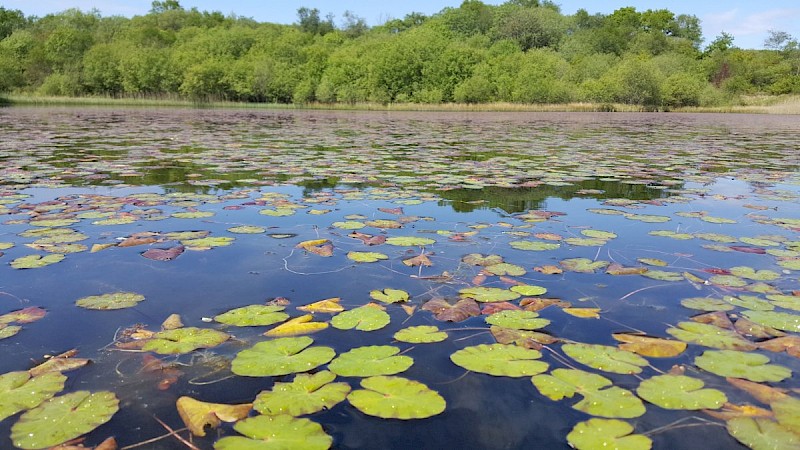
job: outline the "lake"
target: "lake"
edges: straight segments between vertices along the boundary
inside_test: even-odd
[[[168,428],[199,448],[251,448],[245,435],[287,448],[484,448],[488,449],[557,448],[629,445],[633,448],[791,448],[800,442],[798,383],[800,348],[800,119],[790,116],[692,114],[363,112],[15,107],[0,110],[0,364],[0,447],[43,448],[82,436],[88,448],[113,435],[121,448],[188,448]],[[232,412],[184,398],[215,404],[249,404]],[[191,436],[179,411],[194,418],[197,435]]]

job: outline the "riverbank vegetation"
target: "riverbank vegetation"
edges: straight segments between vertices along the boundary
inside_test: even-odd
[[[315,9],[300,8],[295,25],[260,23],[245,17],[183,8],[177,0],[154,1],[150,14],[128,18],[72,9],[38,18],[0,7],[0,89],[12,101],[50,101],[56,98],[90,97],[83,102],[101,103],[113,98],[133,102],[220,102],[375,108],[397,105],[406,109],[453,108],[495,110],[582,110],[672,110],[676,109],[727,110],[800,110],[800,48],[797,39],[781,31],[772,31],[763,50],[739,49],[726,32],[704,45],[700,21],[694,16],[663,10],[638,11],[630,6],[606,15],[581,10],[566,16],[552,1],[514,0],[495,6],[471,0],[428,17],[415,12],[370,28],[363,19],[348,11],[340,21]]]

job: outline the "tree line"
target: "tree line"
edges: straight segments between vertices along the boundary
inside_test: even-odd
[[[584,9],[566,16],[555,3],[547,0],[511,0],[496,6],[472,0],[430,16],[415,12],[373,27],[349,11],[338,22],[333,15],[322,16],[318,9],[300,8],[295,25],[260,23],[247,17],[183,8],[177,0],[154,1],[148,14],[129,18],[118,16],[102,17],[99,12],[71,9],[42,17],[26,17],[22,12],[0,7],[0,92],[62,96],[157,97],[166,95],[192,99],[282,103],[484,103],[491,102],[538,103],[596,102],[634,104],[652,108],[733,104],[744,94],[800,94],[800,48],[797,39],[782,31],[771,31],[764,50],[739,49],[725,32],[703,47],[700,19],[664,9],[639,11],[632,7],[621,8],[610,14],[591,14]]]

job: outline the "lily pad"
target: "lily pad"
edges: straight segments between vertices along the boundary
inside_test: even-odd
[[[446,402],[437,392],[432,390],[422,383],[404,378],[391,376],[379,376],[363,379],[360,384],[364,389],[354,390],[347,397],[348,401],[356,408],[368,415],[390,419],[399,419],[403,420],[428,418],[439,414],[445,410]]]
[[[22,327],[17,325],[9,325],[0,323],[0,340],[12,337],[22,330]]]
[[[539,317],[538,313],[532,311],[518,310],[507,310],[494,313],[486,318],[486,322],[492,325],[496,325],[501,327],[522,330],[534,330],[545,327],[550,324],[550,320]]]
[[[780,274],[770,270],[757,270],[750,267],[742,266],[737,266],[730,269],[731,274],[738,277],[759,281],[771,281],[780,278]]]
[[[258,234],[263,233],[267,230],[261,227],[255,226],[250,226],[244,225],[246,226],[239,226],[228,228],[228,232],[239,234]]]
[[[137,293],[127,292],[117,292],[95,296],[89,296],[81,298],[76,301],[76,305],[87,309],[104,310],[111,310],[128,308],[136,305],[146,298],[142,295]]]
[[[514,300],[520,297],[520,294],[506,289],[485,287],[462,288],[459,292],[462,298],[470,298],[482,303],[502,302],[507,301]]]
[[[195,219],[212,217],[216,213],[209,211],[188,211],[184,212],[177,212],[170,215],[175,218],[186,219]]]
[[[365,223],[356,221],[343,221],[337,222],[332,223],[332,226],[339,229],[350,230],[357,230],[366,227]]]
[[[682,274],[674,272],[655,270],[649,270],[641,275],[643,276],[660,281],[670,281],[672,282],[685,280]]]
[[[460,322],[480,314],[480,307],[476,301],[471,298],[462,298],[452,305],[446,298],[438,297],[432,299],[424,304],[421,309],[433,312],[436,319],[442,321]]]
[[[513,248],[518,250],[533,251],[545,251],[554,250],[560,248],[560,244],[558,243],[539,241],[512,241],[508,244]]]
[[[619,348],[648,357],[674,357],[684,352],[687,347],[687,343],[679,341],[665,339],[639,335],[623,333],[615,333],[611,336],[616,340],[620,342]]]
[[[800,433],[800,399],[793,397],[787,396],[779,400],[772,402],[770,405],[779,423],[790,430],[796,433]]]
[[[10,264],[15,269],[31,269],[44,267],[61,261],[66,257],[62,254],[51,254],[43,256],[38,254],[34,254],[14,259]]]
[[[578,450],[603,450],[607,449],[624,450],[649,450],[652,446],[652,442],[649,437],[637,434],[631,434],[634,429],[629,423],[615,419],[604,419],[592,418],[587,421],[578,423],[567,436],[569,444]]]
[[[276,382],[271,391],[262,391],[256,398],[253,405],[256,410],[262,414],[269,415],[287,414],[293,416],[297,416],[314,413],[325,409],[329,409],[344,400],[351,389],[349,384],[341,382],[331,383],[337,376],[328,370],[310,374],[298,374],[291,383]]]
[[[220,425],[221,421],[230,422],[235,422],[248,416],[252,408],[253,404],[237,404],[237,405],[203,402],[187,396],[182,396],[176,402],[176,407],[180,416],[184,423],[194,436],[206,436],[205,428],[208,426],[214,429]]]
[[[386,288],[382,290],[373,290],[369,293],[371,298],[385,303],[395,303],[404,302],[408,300],[409,296],[408,292],[402,290]]]
[[[721,328],[715,325],[690,321],[678,323],[677,327],[672,327],[665,330],[672,336],[682,341],[720,349],[750,351],[756,348],[755,344],[742,337],[734,331]]]
[[[238,326],[266,326],[285,321],[289,318],[288,314],[281,312],[285,309],[283,306],[265,305],[251,305],[243,307],[236,308],[214,317],[216,321],[224,324]]]
[[[659,375],[641,382],[636,392],[642,399],[666,409],[690,410],[709,409],[719,409],[727,402],[727,398],[723,392],[715,389],[703,389],[704,384],[702,380],[682,375]]]
[[[231,366],[232,372],[238,375],[256,377],[277,376],[309,371],[332,360],[336,353],[331,347],[309,347],[313,342],[312,338],[306,336],[281,338],[257,343],[251,348],[240,351],[233,360]]]
[[[581,234],[587,237],[592,238],[606,240],[617,238],[619,236],[615,233],[606,231],[590,229],[581,230]]]
[[[744,311],[743,315],[752,321],[762,325],[778,329],[783,331],[800,332],[800,315],[788,313],[771,311]]]
[[[747,285],[747,282],[743,279],[739,277],[732,275],[716,275],[708,279],[709,282],[719,286],[732,287],[742,287]]]
[[[694,360],[695,364],[702,369],[720,376],[746,379],[755,382],[762,382],[766,381],[775,382],[781,381],[791,376],[791,370],[783,366],[773,364],[769,364],[770,360],[767,356],[761,354],[727,350],[705,351]]]
[[[478,266],[489,266],[502,263],[504,259],[498,255],[493,255],[483,256],[482,254],[474,253],[462,257],[462,261],[467,264]]]
[[[435,240],[428,238],[406,236],[402,237],[391,237],[386,239],[385,243],[390,245],[399,246],[424,246],[434,244]]]
[[[392,346],[366,346],[353,349],[336,357],[328,366],[329,370],[338,375],[352,377],[367,377],[381,375],[392,375],[403,372],[413,365],[413,358],[402,355],[398,356],[400,348]]]
[[[162,331],[154,334],[152,339],[146,342],[142,349],[145,351],[153,351],[160,354],[178,354],[187,353],[200,348],[211,348],[221,344],[229,339],[230,335],[216,330],[191,327],[185,327],[172,330]]]
[[[592,415],[613,418],[628,418],[639,417],[645,413],[645,407],[639,398],[629,391],[616,386],[612,386],[612,382],[603,376],[575,369],[554,369],[551,374],[532,376],[531,381],[541,394],[556,401],[566,398],[571,398],[576,394],[580,394],[583,398],[571,407],[575,409]]]
[[[104,391],[95,392],[83,391],[78,391],[50,399],[23,414],[11,430],[11,439],[15,447],[26,449],[41,449],[57,445],[85,434],[105,423],[117,412],[119,401],[112,392]]]
[[[523,296],[535,296],[542,295],[547,292],[546,288],[540,286],[530,285],[515,285],[510,288],[511,291],[519,294]]]
[[[389,315],[383,310],[373,306],[366,305],[351,310],[342,312],[333,317],[330,324],[335,328],[345,330],[354,329],[362,331],[374,331],[380,329],[389,324],[391,319]]]
[[[593,247],[597,247],[605,245],[608,241],[604,239],[592,238],[568,238],[563,241],[569,245],[578,246]]]
[[[188,249],[204,249],[209,248],[222,247],[231,245],[235,238],[231,237],[205,237],[205,238],[181,240],[181,243]]]
[[[732,419],[727,422],[727,429],[730,434],[740,442],[745,445],[754,450],[794,450],[800,447],[800,436],[774,421],[766,418],[752,417],[738,417]]]
[[[729,311],[734,309],[734,306],[728,302],[718,299],[703,297],[697,297],[693,298],[682,299],[680,304],[687,308],[705,311]]]
[[[440,342],[446,340],[448,336],[446,332],[440,331],[438,327],[423,325],[421,326],[414,326],[402,329],[397,332],[393,335],[394,339],[401,342],[412,343],[431,343]]]
[[[32,377],[26,370],[25,371],[11,372],[0,375],[0,421],[19,412],[33,408],[62,390],[67,377],[57,372],[46,373],[40,376]]]
[[[233,429],[247,437],[237,436],[228,436],[217,441],[214,445],[215,450],[251,450],[272,449],[327,450],[332,444],[333,439],[323,431],[321,425],[308,419],[302,418],[296,418],[289,415],[260,415],[242,420],[236,423]]]
[[[347,253],[347,258],[356,262],[364,263],[368,263],[375,262],[382,260],[387,260],[388,256],[384,254],[376,252],[365,252],[351,251]]]
[[[499,263],[484,267],[484,271],[490,274],[502,276],[504,275],[515,276],[520,276],[525,275],[526,271],[523,267],[513,264],[505,263]]]
[[[648,361],[637,354],[609,346],[593,344],[576,343],[574,344],[566,344],[561,347],[564,353],[579,362],[593,368],[608,372],[626,374],[631,374],[640,373],[643,367],[649,365]]]
[[[500,344],[482,344],[477,346],[467,347],[457,351],[450,356],[451,361],[457,365],[471,371],[497,376],[520,377],[535,375],[547,370],[548,364],[538,360],[542,356],[539,351],[525,348],[514,345]]]
[[[595,261],[585,258],[571,258],[560,261],[560,264],[567,270],[582,273],[592,273],[596,270],[605,268],[611,263],[607,261]]]

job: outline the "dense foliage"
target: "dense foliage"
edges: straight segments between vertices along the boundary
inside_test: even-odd
[[[512,0],[497,6],[466,0],[457,8],[447,8],[430,17],[416,12],[371,28],[360,17],[348,12],[339,25],[331,15],[322,18],[316,9],[300,8],[296,25],[265,24],[239,16],[185,9],[175,0],[154,1],[150,14],[128,18],[72,9],[38,18],[0,7],[0,91],[65,96],[157,97],[177,96],[199,100],[216,99],[253,102],[304,103],[408,102],[425,103],[462,102],[564,103],[569,102],[624,103],[656,108],[709,105],[734,102],[739,94],[800,94],[800,48],[796,39],[783,32],[772,31],[765,50],[736,49],[731,36],[724,33],[703,48],[699,19],[661,9],[641,12],[632,7],[621,8],[608,15],[592,14],[582,9],[573,15],[564,15],[554,3],[544,0]]]

